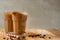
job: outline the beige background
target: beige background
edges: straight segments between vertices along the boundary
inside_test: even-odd
[[[60,28],[60,0],[0,0],[0,26],[3,27],[4,25],[4,15],[3,17],[4,13],[4,12],[8,11],[12,11],[13,10],[27,12],[29,14],[27,23],[27,25],[28,23],[27,28],[57,28],[55,29]]]

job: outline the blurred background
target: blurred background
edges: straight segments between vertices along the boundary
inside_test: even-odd
[[[24,12],[25,12],[29,14],[27,22],[27,27],[25,28],[38,28],[47,29],[52,28],[59,29],[60,27],[60,0],[0,0],[0,27],[4,27],[4,12],[16,10],[15,11],[21,12],[19,11]]]

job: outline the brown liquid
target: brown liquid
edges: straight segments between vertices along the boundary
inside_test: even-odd
[[[12,16],[13,24],[13,31],[14,33],[19,35],[24,33],[25,31],[26,23],[27,17],[28,16],[18,12],[12,12]]]
[[[6,12],[4,16],[5,17],[4,22],[5,20],[5,31],[8,32],[13,32],[13,25],[11,13],[10,15],[9,12]]]

